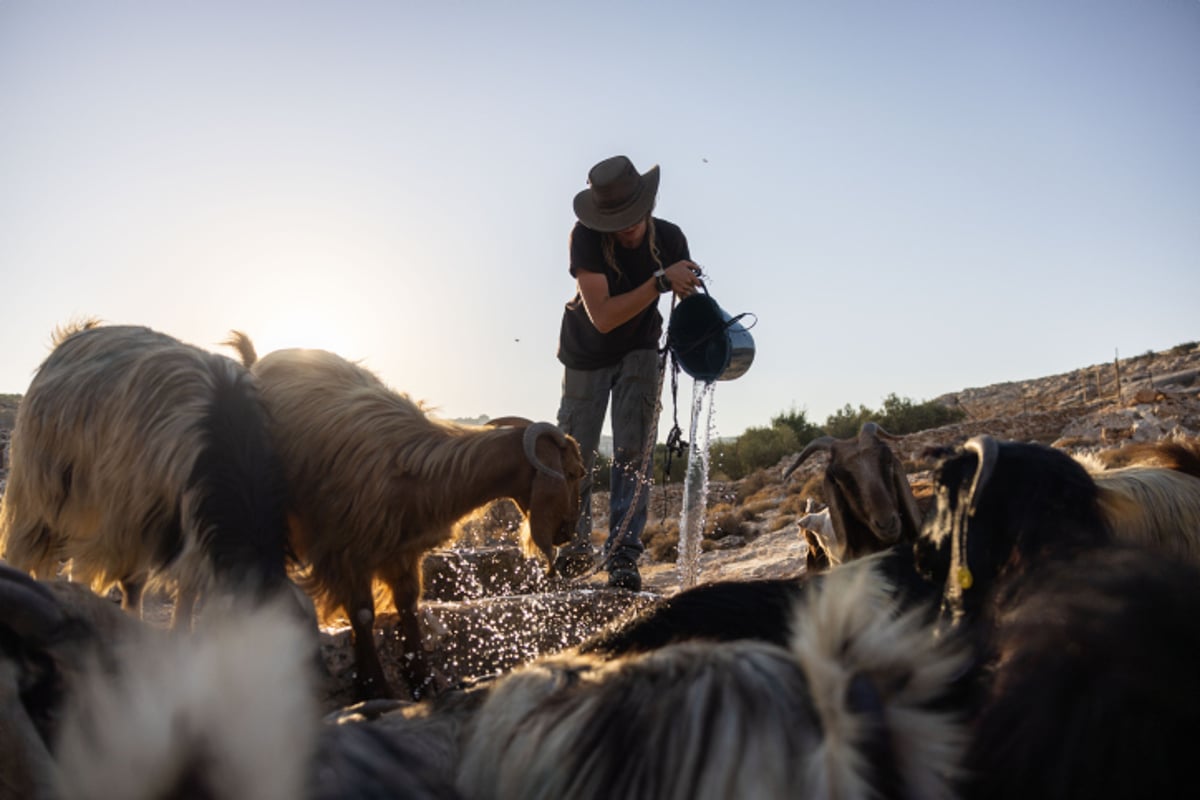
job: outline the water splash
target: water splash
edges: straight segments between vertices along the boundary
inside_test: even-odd
[[[714,383],[694,381],[689,442],[691,442],[685,479],[680,525],[678,569],[682,589],[695,586],[699,579],[701,543],[704,527],[709,481],[710,441],[713,428],[713,407]],[[699,421],[706,399],[709,403],[706,423],[703,430],[699,431]]]

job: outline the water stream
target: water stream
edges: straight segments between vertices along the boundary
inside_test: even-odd
[[[713,429],[713,405],[714,383],[696,380],[693,384],[688,463],[685,477],[683,499],[680,523],[678,567],[681,588],[686,589],[695,585],[699,580],[701,544],[705,521],[709,480],[710,440]],[[707,400],[706,420],[702,430],[698,424]]]

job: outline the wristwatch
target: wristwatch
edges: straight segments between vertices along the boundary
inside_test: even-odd
[[[672,286],[665,274],[665,270],[661,268],[653,273],[656,283],[657,288],[660,293],[666,293],[672,291]]]

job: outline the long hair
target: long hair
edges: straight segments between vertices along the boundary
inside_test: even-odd
[[[613,271],[619,280],[624,274],[618,265],[615,255],[615,235],[606,232],[602,237],[602,251],[605,262]],[[646,235],[649,239],[651,256],[659,269],[663,268],[660,251],[656,236],[656,230],[653,216],[648,213],[647,218],[648,227]]]

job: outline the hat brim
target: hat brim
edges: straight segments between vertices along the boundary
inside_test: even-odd
[[[579,221],[588,228],[601,233],[614,233],[630,227],[649,215],[654,206],[659,185],[660,173],[659,166],[655,165],[641,175],[641,189],[637,197],[626,207],[615,213],[603,211],[596,206],[595,199],[590,189],[586,189],[577,194],[574,200],[574,210]]]

